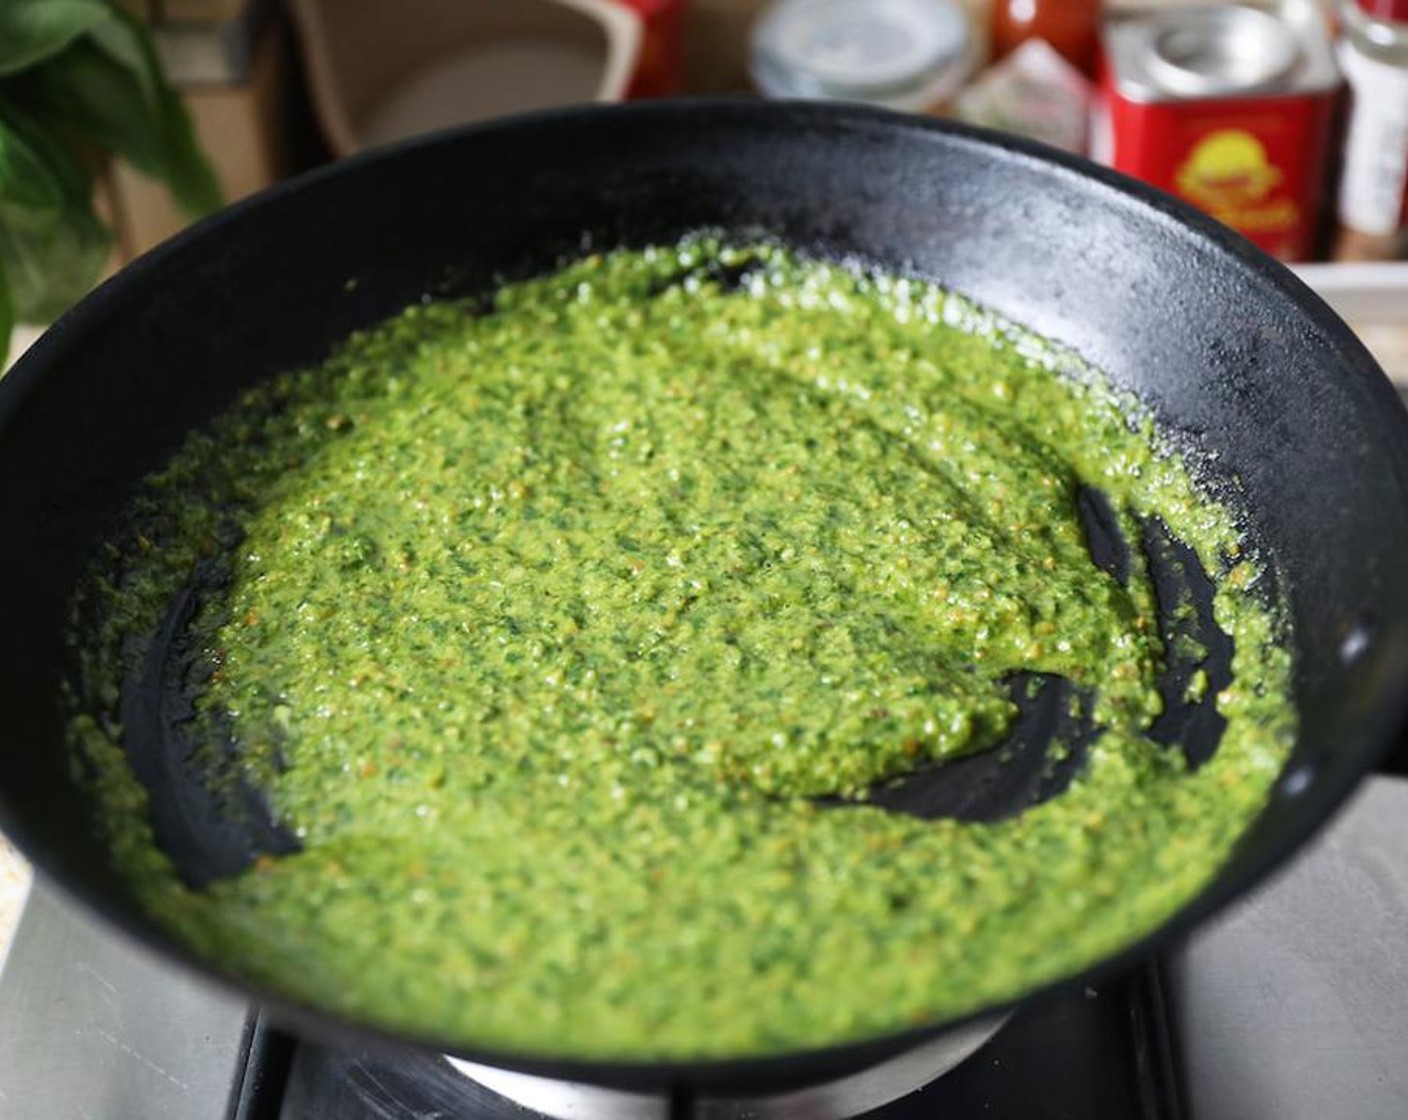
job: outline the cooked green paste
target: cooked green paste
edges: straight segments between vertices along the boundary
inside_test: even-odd
[[[546,1054],[639,1059],[762,1054],[835,1043],[946,1018],[1075,971],[1146,933],[1208,883],[1266,798],[1294,735],[1287,654],[1264,575],[1227,508],[1205,496],[1141,410],[1071,356],[930,283],[699,236],[673,246],[589,256],[551,275],[502,287],[491,303],[426,302],[350,339],[322,365],[256,387],[152,477],[82,593],[73,640],[79,660],[70,738],[98,799],[113,860],[150,912],[219,968],[321,1008],[444,1041]],[[225,572],[195,610],[194,714],[185,728],[214,791],[250,783],[300,848],[196,888],[183,881],[152,834],[145,793],[126,763],[118,698],[179,591],[217,561]],[[1101,490],[1130,536],[1151,516],[1194,549],[1215,582],[1216,622],[1233,640],[1232,682],[1214,696],[1227,725],[1216,755],[1198,769],[1150,737],[1165,660],[1153,584],[1136,548],[1125,582],[1093,562],[1075,500],[1082,485]],[[1001,743],[1015,718],[1009,681],[1021,670],[1062,675],[1084,691],[1100,733],[1073,784],[1057,797],[996,823],[931,820],[818,798],[864,800],[877,780]]]

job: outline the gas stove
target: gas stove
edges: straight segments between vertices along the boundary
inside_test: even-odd
[[[895,1118],[1129,1120],[1400,1120],[1408,1111],[1408,1009],[1408,778],[1374,777],[1321,839],[1278,878],[1171,954],[1115,980],[1027,1004],[1007,1018],[936,1040],[855,1076],[782,1093],[734,1099],[695,1094],[687,1084],[656,1098],[464,1065],[424,1052],[344,1050],[287,1034],[260,1013],[157,960],[69,907],[41,884],[31,894],[0,978],[0,1120],[536,1120],[610,1120]]]

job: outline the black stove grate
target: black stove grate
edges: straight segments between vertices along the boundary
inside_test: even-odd
[[[1186,1120],[1181,1074],[1160,965],[1153,964],[1099,988],[1063,993],[1023,1007],[972,1057],[930,1085],[864,1115],[870,1120],[1119,1120]],[[229,1120],[498,1120],[534,1120],[539,1115],[464,1077],[438,1056],[414,1052],[393,1056],[337,1050],[294,1040],[257,1022],[251,1032],[245,1073],[230,1105]],[[661,1105],[661,1116],[681,1120],[706,1114],[686,1088]],[[711,1101],[707,1115],[720,1115]]]

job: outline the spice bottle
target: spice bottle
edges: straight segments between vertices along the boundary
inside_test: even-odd
[[[1101,0],[993,0],[991,14],[991,43],[993,60],[997,60],[1032,38],[1044,40],[1088,77],[1093,75],[1097,55]]]
[[[1352,0],[1342,10],[1344,34],[1340,49],[1340,64],[1350,88],[1351,100],[1337,208],[1338,232],[1332,256],[1340,260],[1391,259],[1405,255],[1408,219],[1408,0]]]

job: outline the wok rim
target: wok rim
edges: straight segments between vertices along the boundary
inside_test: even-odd
[[[649,1091],[669,1087],[755,1091],[779,1090],[855,1071],[943,1033],[1041,1000],[1125,975],[1285,867],[1342,807],[1352,792],[1383,758],[1408,721],[1408,678],[1384,687],[1370,734],[1296,793],[1296,815],[1273,844],[1236,866],[1236,851],[1212,881],[1150,932],[1086,967],[943,1020],[807,1049],[708,1057],[584,1057],[477,1046],[354,1019],[240,978],[186,947],[131,903],[129,909],[102,894],[89,894],[73,874],[51,867],[48,855],[28,839],[23,822],[0,799],[0,829],[30,862],[40,880],[144,951],[269,1015],[274,1024],[342,1045],[432,1051],[512,1071],[617,1088]],[[480,136],[552,126],[587,127],[600,120],[625,117],[706,118],[709,128],[792,121],[823,143],[856,132],[933,135],[1076,182],[1100,205],[1126,205],[1185,232],[1234,265],[1250,282],[1280,290],[1330,346],[1342,375],[1356,377],[1367,394],[1378,394],[1381,426],[1374,434],[1384,437],[1408,508],[1408,414],[1386,375],[1347,324],[1294,272],[1209,216],[1145,183],[1046,145],[988,129],[861,106],[816,102],[773,102],[727,98],[684,99],[551,109],[432,132],[315,168],[227,206],[150,250],[109,278],[58,318],[0,380],[0,430],[32,384],[104,319],[129,289],[162,277],[168,265],[214,232],[250,219],[262,208],[320,188],[322,184],[434,147],[474,142]],[[1267,800],[1280,796],[1290,770],[1282,769]],[[1246,826],[1238,846],[1256,830],[1266,808]]]

